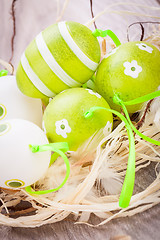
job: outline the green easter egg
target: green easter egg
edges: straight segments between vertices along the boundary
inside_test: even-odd
[[[97,38],[93,36],[91,30],[79,23],[73,22],[60,22],[50,26],[40,33],[28,46],[22,56],[16,73],[17,83],[20,90],[26,95],[37,98],[52,97],[64,90],[73,87],[79,87],[89,80],[97,69],[100,58],[100,47]]]
[[[123,101],[129,101],[136,98],[146,95],[157,90],[160,83],[160,51],[154,46],[148,43],[144,42],[130,42],[123,44],[116,48],[109,54],[104,58],[99,66],[97,73],[95,82],[96,86],[96,90],[104,97],[109,104],[111,108],[120,111],[120,107],[118,105],[114,104],[112,99],[115,93],[117,93]],[[138,105],[127,106],[129,113],[134,113],[142,108],[142,104],[136,104]]]
[[[57,95],[48,105],[44,113],[43,120],[43,125],[46,132],[47,137],[50,142],[68,142],[70,150],[75,150],[86,140],[90,137],[97,131],[106,126],[105,130],[109,132],[112,130],[113,118],[111,113],[105,110],[101,110],[95,111],[92,117],[87,119],[84,116],[85,112],[87,112],[90,108],[94,106],[98,106],[102,107],[109,108],[108,103],[97,93],[89,89],[79,88],[71,88],[73,89],[68,89]]]

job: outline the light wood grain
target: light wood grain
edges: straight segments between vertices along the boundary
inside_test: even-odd
[[[24,239],[47,240],[53,239],[64,240],[70,240],[94,239],[99,240],[120,239],[125,240],[129,239],[146,240],[160,240],[160,230],[159,226],[160,218],[160,206],[158,205],[149,210],[140,214],[138,214],[129,218],[118,219],[98,228],[92,228],[85,225],[75,224],[69,219],[61,222],[32,229],[26,228],[15,228],[3,226],[0,226],[0,239],[9,240],[13,239],[16,240]],[[16,5],[16,24],[15,51],[13,61],[14,66],[16,67],[19,61],[21,55],[28,43],[43,29],[56,21],[57,15],[57,0],[17,0]],[[9,14],[12,0],[0,0],[0,58],[8,61],[11,55],[11,47],[10,43],[12,34],[12,22],[11,17]],[[122,41],[126,39],[126,31],[127,25],[133,22],[141,20],[153,20],[150,18],[132,16],[118,15],[111,13],[106,13],[96,21],[98,28],[105,29],[110,28],[115,32]],[[63,20],[71,20],[86,23],[91,18],[90,11],[89,0],[70,0],[64,15]],[[127,4],[122,6],[120,5],[114,8],[114,10],[130,10],[143,13],[150,15],[155,15],[160,17],[160,12],[150,10],[146,8],[141,8],[135,5],[129,6]],[[106,7],[114,2],[108,0],[93,0],[93,4],[95,15],[101,11]],[[124,1],[122,2],[136,3],[153,6],[160,6],[157,0],[140,0]],[[91,220],[92,223],[97,223],[101,221],[92,215]],[[145,174],[152,177],[153,173],[150,168]],[[60,0],[60,6],[62,6],[65,0]],[[141,179],[141,183],[145,184],[145,180]]]

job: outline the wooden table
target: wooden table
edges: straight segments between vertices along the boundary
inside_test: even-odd
[[[61,222],[32,229],[26,228],[14,228],[12,227],[0,226],[0,239],[8,240],[29,239],[41,240],[58,239],[68,240],[93,239],[99,240],[100,239],[120,239],[127,240],[131,239],[144,240],[156,240],[160,239],[160,229],[159,225],[160,221],[160,206],[158,205],[145,212],[128,218],[118,219],[98,228],[92,228],[85,225],[78,225],[68,219]],[[17,0],[15,4],[16,20],[16,31],[14,47],[14,54],[12,62],[15,67],[16,68],[23,51],[28,44],[41,30],[55,22],[57,18],[57,4],[58,2],[61,9],[65,1],[63,0]],[[121,12],[121,15],[111,12],[107,12],[96,21],[98,28],[103,29],[112,29],[122,41],[126,41],[126,30],[128,25],[136,21],[143,21],[150,20],[154,21],[154,19],[142,16],[129,16]],[[12,1],[10,0],[0,0],[0,58],[9,61],[11,54],[11,39],[13,31],[13,22],[10,14]],[[68,5],[61,20],[71,20],[86,23],[91,18],[90,9],[90,4],[89,0],[71,0],[66,2]],[[160,0],[140,0],[124,1],[125,5],[120,4],[121,1],[116,1],[119,5],[110,8],[111,11],[127,11],[138,12],[142,14],[160,16],[160,11],[143,7],[143,5],[158,7],[160,7]],[[94,0],[93,3],[94,15],[100,12],[114,2],[108,0]],[[91,221],[94,223],[101,221],[93,216],[92,216]],[[141,4],[142,6],[137,6],[136,4]],[[130,5],[126,5],[128,1]]]

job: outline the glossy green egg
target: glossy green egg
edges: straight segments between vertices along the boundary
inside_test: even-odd
[[[89,80],[97,69],[100,58],[100,47],[97,38],[93,36],[91,30],[79,23],[75,22],[60,22],[50,26],[40,33],[28,46],[22,56],[16,73],[17,83],[20,90],[28,96],[38,98],[53,97],[60,92],[66,89],[74,87],[79,87]]]
[[[106,126],[106,131],[111,132],[112,128],[113,120],[112,114],[105,110],[99,110],[95,111],[92,117],[87,119],[83,116],[90,108],[94,106],[98,106],[102,107],[109,108],[108,103],[100,95],[93,91],[88,89],[80,88],[73,88],[64,91],[56,96],[48,105],[44,113],[43,120],[44,120],[43,125],[47,136],[50,142],[68,142],[70,150],[76,150],[80,145],[97,131]]]
[[[96,89],[106,100],[109,104],[111,108],[120,111],[120,107],[118,105],[114,104],[112,99],[115,93],[119,94],[120,98],[124,101],[128,101],[152,92],[157,90],[160,83],[160,51],[154,46],[146,42],[130,42],[123,44],[116,48],[104,58],[99,66],[96,76],[95,85],[96,83]],[[127,106],[128,111],[131,113],[138,111],[142,108],[142,104],[138,104],[131,106]]]

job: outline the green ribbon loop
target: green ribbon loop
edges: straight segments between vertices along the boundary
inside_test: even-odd
[[[0,71],[0,77],[5,76],[8,74],[8,71],[3,69],[3,70]]]
[[[62,183],[56,188],[47,190],[37,191],[32,190],[31,186],[28,186],[24,189],[30,194],[34,194],[39,195],[46,194],[57,191],[64,186],[64,185],[68,179],[70,174],[70,166],[69,161],[67,157],[64,152],[68,151],[69,149],[68,143],[67,142],[63,142],[61,143],[52,143],[44,145],[29,145],[29,147],[33,153],[47,151],[52,151],[61,156],[63,159],[66,165],[66,175]],[[50,164],[51,166],[51,163]]]
[[[116,46],[117,47],[121,45],[121,43],[117,36],[110,30],[104,30],[104,31],[99,29],[95,29],[92,33],[95,37],[104,37],[108,36],[112,39]]]
[[[135,127],[130,119],[129,114],[125,105],[125,104],[116,93],[115,96],[113,98],[113,102],[116,103],[121,106],[123,110],[130,125],[134,132],[138,135],[143,139],[153,144],[160,146],[160,141],[158,141],[148,137],[140,132],[140,131],[137,130],[136,127]],[[158,90],[157,92],[159,92]],[[148,95],[150,95],[149,93]]]
[[[122,103],[125,105],[133,105],[145,102],[153,99],[159,96],[160,96],[160,90],[150,93],[138,98],[125,102]]]
[[[38,152],[48,151],[52,151],[56,152],[57,149],[62,151],[65,152],[69,151],[69,146],[67,142],[59,142],[55,143],[51,143],[43,145],[29,145],[30,148],[33,153]]]
[[[127,130],[129,141],[129,151],[128,164],[126,174],[122,188],[122,189],[119,200],[119,205],[121,208],[125,208],[129,206],[130,200],[133,193],[134,184],[135,178],[135,147],[134,136],[130,125],[125,117],[120,113],[114,110],[105,108],[104,107],[94,106],[96,107],[91,107],[84,115],[85,118],[91,118],[93,115],[94,111],[101,110],[106,110],[118,116],[125,124],[125,126]]]

